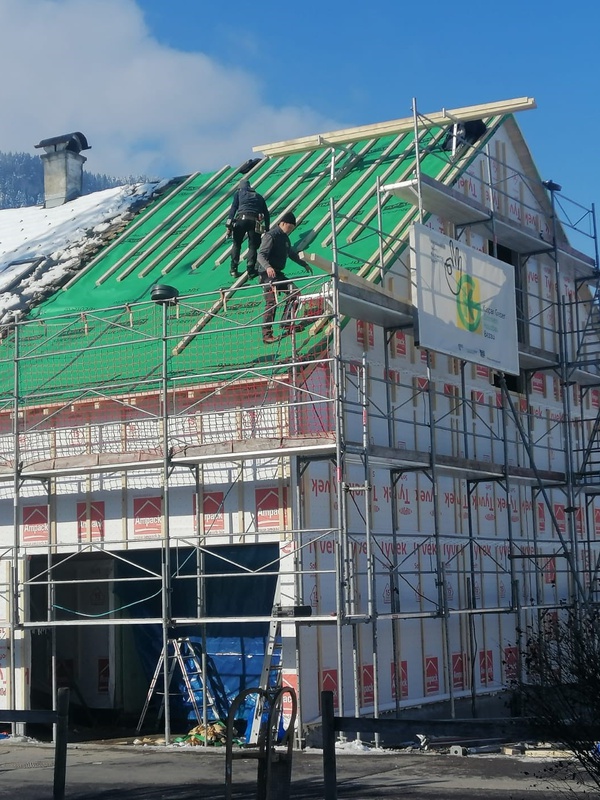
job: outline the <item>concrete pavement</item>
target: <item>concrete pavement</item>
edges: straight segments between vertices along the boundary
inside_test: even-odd
[[[364,752],[348,749],[337,754],[338,800],[394,800],[398,798],[420,800],[465,800],[524,800],[537,796],[550,799],[564,797],[565,784],[552,778],[550,770],[555,761],[496,754],[453,756],[439,751],[393,750]],[[225,748],[145,746],[99,742],[68,745],[65,800],[106,800],[120,798],[124,800],[221,800],[225,797]],[[52,800],[53,747],[49,744],[0,740],[0,797],[15,800]],[[323,800],[322,751],[309,749],[294,753],[290,800]],[[256,795],[257,760],[236,759],[233,763],[233,786],[235,800],[252,800]]]

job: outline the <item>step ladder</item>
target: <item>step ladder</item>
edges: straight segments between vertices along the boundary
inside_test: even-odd
[[[281,688],[282,680],[282,652],[281,619],[272,619],[269,626],[269,630],[259,682],[259,688],[265,691],[273,690]],[[258,743],[261,721],[264,711],[264,696],[262,693],[258,695],[253,714],[248,743],[254,745]]]
[[[219,719],[219,715],[216,709],[215,700],[203,675],[201,655],[197,650],[199,646],[192,643],[189,638],[168,639],[166,647],[167,653],[163,645],[149,688],[136,730],[136,734],[140,732],[151,701],[155,694],[162,696],[157,718],[157,725],[160,720],[164,711],[165,701],[170,695],[170,688],[173,676],[178,666],[188,695],[199,725],[203,723],[203,704],[199,706],[196,699],[196,692],[201,691],[206,701],[207,710],[212,713],[214,719]],[[162,693],[157,690],[161,676],[164,680],[164,670],[165,656],[168,660],[168,672],[167,685]],[[197,680],[199,688],[194,689],[191,682]]]

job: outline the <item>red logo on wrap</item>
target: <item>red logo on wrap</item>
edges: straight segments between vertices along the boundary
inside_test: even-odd
[[[556,520],[557,525],[560,532],[565,533],[566,531],[566,527],[565,508],[564,504],[554,503],[553,509]]]
[[[258,530],[280,530],[286,528],[286,498],[287,494],[285,488],[282,492],[282,496],[283,509],[280,505],[280,495],[277,487],[270,487],[272,488],[255,489],[256,517],[256,522]]]
[[[492,651],[490,650],[479,652],[480,678],[482,684],[487,685],[494,682],[493,658]]]
[[[78,541],[103,540],[104,536],[105,508],[104,501],[95,501],[91,502],[78,502],[76,506]]]
[[[543,566],[544,582],[547,584],[552,585],[556,583],[556,559],[553,557],[549,557],[545,562]]]
[[[368,705],[372,705],[374,701],[374,672],[373,665],[363,665],[361,672],[361,705],[365,706]]]
[[[546,528],[545,511],[545,506],[543,502],[537,502],[537,512],[538,528],[539,532],[545,532]]]
[[[357,342],[365,346],[373,347],[374,343],[374,325],[370,322],[365,322],[361,320],[357,320],[356,327],[357,325]]]
[[[536,372],[533,376],[531,385],[533,391],[541,394],[545,394],[546,385],[545,384],[545,377],[543,373]]]
[[[298,697],[298,676],[296,670],[282,670],[282,687],[292,689]],[[284,723],[286,728],[291,720],[292,710],[292,699],[290,694],[285,693],[282,698],[282,714]]]
[[[142,498],[135,498],[133,502],[134,524],[133,531],[135,536],[160,536],[162,532],[162,499],[159,497],[146,497]]]
[[[425,658],[425,695],[427,696],[439,693],[439,676],[438,657],[430,656]]]
[[[464,653],[454,653],[452,656],[452,674],[453,688],[461,690],[465,688],[464,659]]]
[[[395,662],[391,662],[391,679],[392,697],[394,700],[397,696],[397,686],[400,690],[400,698],[403,699],[408,697],[408,673],[407,660],[400,661],[400,669],[397,671]]]
[[[324,691],[333,691],[333,702],[335,710],[339,708],[338,693],[338,674],[337,669],[324,669],[322,672],[321,686]]]
[[[407,351],[406,338],[406,334],[402,331],[397,331],[392,341],[393,341],[395,350],[394,355],[398,357],[399,356],[406,356]]]
[[[582,536],[584,532],[584,522],[583,509],[578,506],[575,510],[575,523],[576,531],[578,535]]]
[[[223,508],[224,496],[224,492],[204,492],[202,496],[202,506],[204,533],[215,533],[224,531],[225,526],[224,521],[224,513]],[[197,527],[197,495],[193,494],[193,507],[194,529]]]
[[[504,677],[506,681],[517,679],[518,663],[518,648],[515,646],[506,646],[504,649]]]
[[[47,504],[39,506],[24,506],[23,508],[22,541],[30,543],[47,543],[49,539],[49,531],[48,508]]]

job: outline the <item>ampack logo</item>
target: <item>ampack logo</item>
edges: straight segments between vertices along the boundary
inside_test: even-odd
[[[23,507],[22,530],[22,541],[30,543],[44,543],[48,542],[49,536],[49,530],[48,505],[41,505],[39,506],[27,506]]]
[[[373,665],[363,665],[361,672],[361,705],[371,705],[374,701],[374,670]]]
[[[437,656],[425,656],[425,695],[427,696],[438,693],[440,688],[438,658]]]
[[[463,653],[454,653],[452,656],[452,674],[453,688],[461,690],[465,688],[465,658]]]
[[[105,505],[103,501],[83,501],[77,503],[76,507],[78,531],[78,541],[97,540],[102,540],[104,537]]]
[[[333,691],[334,710],[339,708],[338,697],[338,681],[337,676],[338,674],[337,669],[322,669],[321,684],[322,690]]]
[[[142,498],[134,498],[133,505],[134,522],[133,527],[133,532],[135,536],[160,536],[162,531],[162,499],[159,497],[144,497]]]
[[[285,486],[281,492],[281,496],[279,490],[275,487],[262,489],[255,489],[256,519],[257,528],[262,531],[267,530],[278,530],[287,526],[287,494]]]

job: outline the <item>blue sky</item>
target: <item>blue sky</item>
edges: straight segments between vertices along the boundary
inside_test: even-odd
[[[585,205],[600,202],[599,170],[594,139],[600,128],[598,105],[600,5],[594,0],[559,5],[537,0],[471,4],[433,0],[419,4],[396,0],[379,0],[370,4],[318,0],[288,3],[271,0],[214,2],[210,0],[0,0],[1,64],[10,81],[2,81],[0,95],[3,111],[0,150],[34,152],[39,139],[80,129],[91,144],[86,169],[121,176],[143,174],[162,177],[237,163],[252,155],[252,146],[311,133],[410,116],[413,96],[424,113],[523,96],[534,96],[539,108],[516,115],[542,176],[562,183],[565,194]]]

